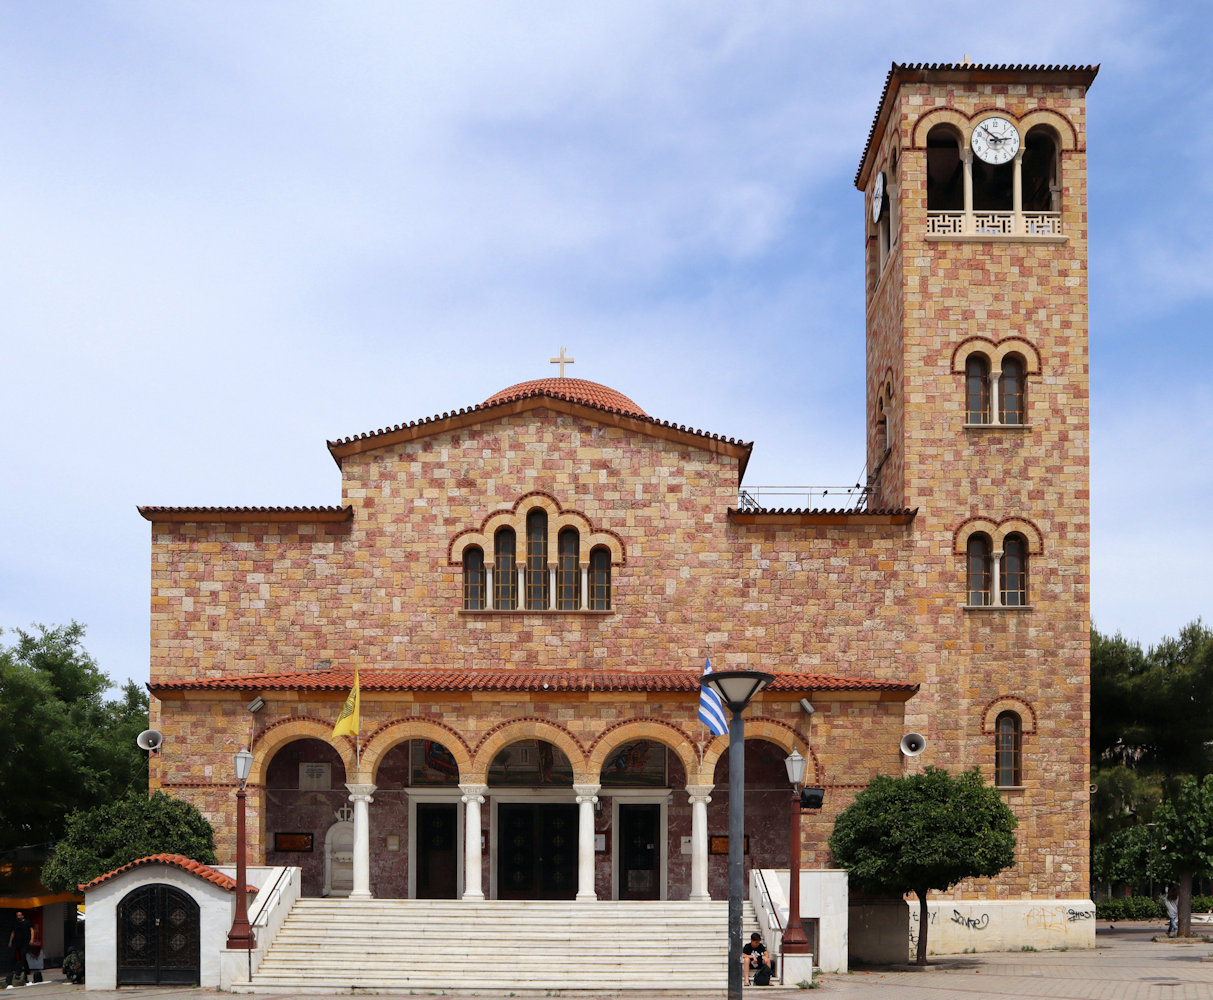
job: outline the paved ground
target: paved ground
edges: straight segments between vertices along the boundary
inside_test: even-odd
[[[747,1000],[836,999],[843,1000],[975,1000],[1004,997],[1031,997],[1046,1000],[1213,1000],[1213,944],[1155,940],[1165,925],[1160,921],[1147,924],[1123,923],[1097,926],[1097,949],[1048,952],[946,956],[933,958],[934,967],[926,971],[859,971],[843,976],[824,975],[821,987],[812,993],[779,987],[746,989]],[[91,992],[74,1000],[189,1000],[200,1000],[213,991],[140,988],[126,988],[117,992]],[[83,994],[85,988],[64,983],[58,970],[51,971],[48,983],[7,993],[4,1000],[68,1000],[66,994]],[[664,1000],[716,1000],[701,993],[686,994],[667,989],[675,984],[656,982],[653,994]],[[647,1000],[647,993],[603,991],[592,1000]],[[443,995],[454,1000],[476,1000],[485,995],[454,987]],[[295,993],[261,993],[268,1000],[293,1000]],[[439,994],[417,992],[398,996],[434,996]],[[585,993],[571,994],[581,1000],[591,1000]]]

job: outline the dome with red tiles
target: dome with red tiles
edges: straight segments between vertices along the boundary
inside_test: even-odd
[[[557,377],[540,379],[516,384],[500,391],[485,400],[485,406],[505,401],[540,394],[545,394],[608,409],[617,410],[630,415],[645,417],[649,416],[634,401],[612,388],[587,380]]]

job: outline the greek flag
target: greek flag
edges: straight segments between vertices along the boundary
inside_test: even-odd
[[[713,735],[718,736],[725,735],[728,731],[728,727],[721,698],[717,692],[704,685],[701,689],[698,716]],[[704,673],[708,674],[713,672],[710,662],[710,658],[706,658]]]

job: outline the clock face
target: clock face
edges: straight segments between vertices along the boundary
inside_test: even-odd
[[[989,117],[978,123],[971,137],[971,146],[974,154],[987,163],[1002,164],[1010,161],[1018,152],[1020,145],[1019,133],[1011,122],[1001,117]]]
[[[871,210],[873,223],[879,222],[883,211],[884,206],[886,183],[886,175],[883,171],[878,173],[873,183],[872,196],[872,205]]]

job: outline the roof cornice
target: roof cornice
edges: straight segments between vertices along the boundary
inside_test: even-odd
[[[353,517],[353,506],[340,506],[310,507],[185,507],[139,506],[137,511],[148,521],[156,523],[338,523],[350,521]]]
[[[778,525],[799,526],[820,525],[843,526],[908,525],[916,516],[918,508],[868,510],[822,509],[744,509],[730,508],[727,513],[729,520],[740,525]]]
[[[701,674],[696,671],[541,671],[519,670],[396,669],[373,668],[359,670],[360,691],[364,694],[379,692],[416,691],[474,692],[491,691],[541,691],[548,694],[602,692],[697,693]],[[353,684],[354,671],[343,669],[163,681],[147,684],[149,692],[158,697],[197,690],[246,692],[293,691],[333,692],[344,696]],[[813,692],[870,692],[891,700],[905,700],[918,691],[918,685],[913,683],[800,672],[777,672],[768,692],[801,695]]]
[[[1010,64],[940,63],[899,64],[894,62],[889,70],[855,178],[855,186],[862,191],[866,189],[872,165],[870,161],[875,148],[875,139],[885,131],[900,84],[917,82],[959,84],[1008,83],[1030,83],[1089,87],[1098,73],[1099,65],[1078,66]]]
[[[753,444],[643,416],[605,407],[600,407],[546,390],[534,390],[494,403],[482,404],[396,426],[328,442],[328,448],[339,467],[344,458],[480,424],[488,420],[520,414],[540,408],[590,419],[600,423],[734,458],[739,462],[739,483],[744,474]]]

